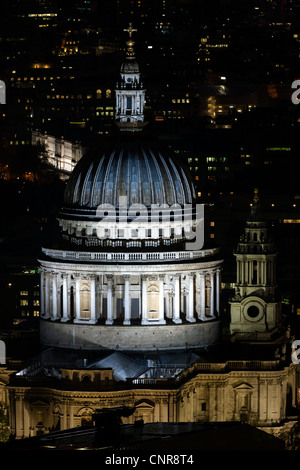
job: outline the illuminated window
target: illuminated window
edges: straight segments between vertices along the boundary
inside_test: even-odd
[[[111,91],[112,90],[108,89],[106,91],[106,98],[109,99],[111,98]]]
[[[21,299],[20,301],[20,305],[23,306],[28,306],[28,300]]]
[[[215,234],[213,233],[211,233],[210,236],[211,239],[215,238]]]
[[[39,306],[40,304],[39,300],[33,300],[33,306]]]
[[[299,224],[300,223],[300,219],[285,219],[284,218],[283,223],[295,223]]]
[[[215,222],[213,221],[211,221],[210,224],[210,226],[214,227],[215,226]]]
[[[97,99],[101,99],[102,97],[102,92],[99,88],[96,93],[97,97]]]
[[[20,295],[23,296],[28,296],[28,291],[20,291]]]

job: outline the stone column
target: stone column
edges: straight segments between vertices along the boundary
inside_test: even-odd
[[[47,270],[45,273],[45,313],[44,317],[47,318],[51,317],[50,316],[50,278],[49,273]]]
[[[93,274],[91,274],[90,277],[90,313],[91,311],[90,319],[90,323],[96,323],[96,276]]]
[[[216,315],[219,316],[220,314],[220,297],[221,293],[220,282],[220,269],[217,269],[216,274]]]
[[[264,259],[262,262],[262,284],[265,285],[266,283],[266,262]]]
[[[113,298],[112,293],[112,289],[113,275],[109,274],[111,275],[106,275],[107,279],[107,319],[105,323],[108,325],[112,325],[114,321],[113,319],[112,304]]]
[[[188,310],[186,319],[190,322],[195,322],[196,320],[194,316],[194,279],[195,273],[190,273],[189,280],[188,302]]]
[[[172,310],[171,306],[172,298],[172,291],[171,293],[168,289],[166,299],[166,317],[168,318],[172,318],[172,314],[171,310]]]
[[[174,298],[173,315],[173,322],[177,324],[182,323],[182,321],[180,317],[180,276],[179,274],[175,274],[174,279],[175,277],[175,294]]]
[[[215,316],[215,289],[214,276],[214,272],[213,270],[210,274],[210,316],[213,317]]]
[[[203,320],[205,319],[206,315],[206,307],[205,288],[205,273],[200,273],[200,319]]]
[[[130,325],[131,323],[131,313],[130,284],[130,275],[125,275],[123,276],[125,284],[124,291],[125,296],[124,301],[124,318],[123,325]]]
[[[166,322],[166,321],[164,317],[164,275],[159,275],[159,323],[161,324],[165,324]]]
[[[141,324],[144,325],[148,324],[148,319],[147,312],[148,314],[147,295],[147,277],[146,275],[142,275],[141,277],[142,283],[142,319]]]
[[[62,322],[65,322],[69,320],[68,303],[68,288],[67,283],[68,275],[65,273],[62,274],[63,280],[63,311]]]
[[[80,276],[79,274],[75,274],[76,281],[75,282],[75,321],[80,320],[80,280]]]
[[[54,272],[52,272],[52,313],[51,320],[57,320],[58,318],[58,309],[57,289],[57,274]]]
[[[257,262],[257,284],[260,285],[261,283],[261,262],[259,259]]]
[[[40,274],[40,315],[43,316],[44,316],[45,312],[45,285],[44,287],[45,279],[45,273],[43,269],[41,269]]]
[[[244,260],[241,260],[241,284],[244,285],[245,281],[245,265]]]

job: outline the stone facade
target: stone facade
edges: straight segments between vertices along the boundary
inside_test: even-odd
[[[133,415],[123,419],[123,423],[132,423],[142,418],[145,423],[156,422],[211,422],[242,421],[259,427],[276,428],[286,421],[287,409],[290,405],[296,407],[297,370],[295,365],[284,367],[277,361],[231,361],[226,363],[214,363],[196,364],[185,371],[175,379],[132,379],[117,386],[113,379],[113,370],[62,369],[60,381],[49,386],[29,377],[17,377],[8,387],[10,403],[10,425],[12,433],[18,438],[32,436],[55,429],[66,429],[91,423],[92,413],[97,409],[124,405],[136,408]]]
[[[50,135],[46,132],[42,133],[39,129],[32,132],[32,145],[41,145],[47,150],[47,163],[61,172],[61,177],[68,177],[84,154],[87,150],[78,142],[74,143],[68,140],[63,137],[59,138]]]

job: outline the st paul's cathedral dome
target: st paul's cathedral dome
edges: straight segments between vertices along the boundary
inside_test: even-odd
[[[176,350],[206,346],[218,342],[220,335],[220,276],[222,261],[218,256],[218,248],[204,248],[196,237],[204,224],[203,212],[198,210],[195,200],[195,191],[187,171],[167,149],[163,149],[156,141],[146,139],[143,132],[145,91],[141,83],[139,70],[135,65],[131,26],[126,58],[121,68],[121,79],[116,88],[116,104],[115,117],[119,135],[88,151],[77,164],[67,184],[62,208],[58,216],[62,240],[56,247],[43,247],[40,261],[41,277],[41,310],[40,333],[42,343],[52,346],[98,350],[102,349],[132,351]]]

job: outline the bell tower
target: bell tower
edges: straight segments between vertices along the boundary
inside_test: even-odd
[[[273,242],[268,231],[268,223],[262,218],[258,194],[258,190],[255,188],[253,202],[250,215],[247,220],[244,233],[241,237],[236,250],[234,254],[236,259],[237,277],[234,296],[230,303],[231,309],[231,315],[230,330],[231,334],[241,338],[250,334],[259,339],[260,336],[265,339],[270,336],[278,329],[281,318],[281,304],[275,299],[276,283],[276,253]]]
[[[115,115],[116,123],[122,130],[140,130],[143,128],[144,116],[145,90],[141,81],[139,66],[135,59],[134,46],[134,42],[132,38],[132,33],[138,31],[132,28],[132,23],[130,23],[128,29],[123,30],[129,33],[129,38],[126,43],[127,47],[126,57],[121,67],[120,74],[120,81],[116,85],[116,111]]]

